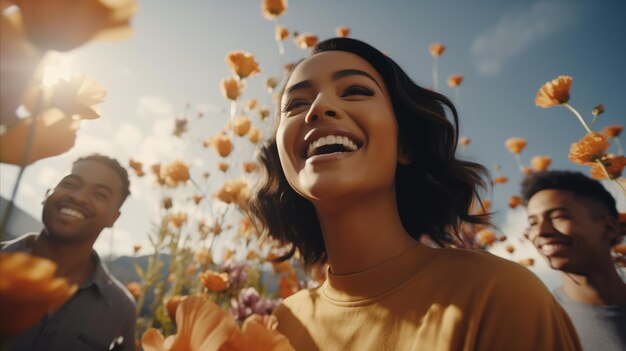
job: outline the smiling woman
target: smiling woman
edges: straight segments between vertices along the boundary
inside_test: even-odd
[[[400,350],[461,349],[468,350],[505,349],[580,349],[570,321],[539,280],[522,267],[487,254],[449,248],[432,248],[420,244],[421,236],[428,236],[441,245],[459,243],[458,228],[462,222],[485,223],[487,218],[469,215],[469,207],[487,171],[481,165],[456,159],[458,118],[454,107],[446,97],[416,85],[392,59],[367,44],[353,39],[337,38],[319,43],[310,55],[295,66],[283,87],[276,133],[261,150],[260,158],[267,175],[251,204],[251,215],[267,234],[293,246],[283,260],[299,252],[307,265],[328,262],[328,280],[319,288],[303,290],[288,298],[275,310],[280,330],[297,350],[350,349],[396,349]],[[452,123],[446,117],[446,108],[452,113]]]

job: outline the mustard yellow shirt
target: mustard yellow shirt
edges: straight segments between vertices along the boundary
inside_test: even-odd
[[[434,249],[418,246],[397,257],[367,271],[349,275],[334,275],[329,272],[328,280],[318,288],[301,291],[286,299],[274,312],[279,321],[278,330],[288,338],[296,350],[433,350],[581,350],[580,344],[570,320],[539,279],[522,266],[487,253],[456,249]]]

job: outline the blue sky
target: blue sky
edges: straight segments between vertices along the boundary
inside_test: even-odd
[[[489,194],[497,211],[496,220],[507,235],[518,235],[524,221],[523,210],[507,211],[507,197],[516,193],[521,179],[514,159],[504,147],[504,141],[511,136],[525,137],[529,143],[521,156],[526,165],[534,155],[550,155],[553,160],[552,168],[588,171],[567,161],[569,145],[584,135],[584,130],[571,113],[564,108],[540,109],[533,104],[536,92],[543,83],[563,73],[574,77],[570,103],[589,119],[594,106],[601,102],[606,108],[593,129],[626,122],[625,80],[626,24],[623,19],[626,8],[625,1],[452,1],[290,0],[288,10],[278,21],[292,30],[317,34],[321,40],[333,36],[335,28],[342,25],[352,28],[351,36],[370,43],[393,57],[419,85],[432,86],[432,60],[427,47],[434,42],[443,43],[447,49],[439,62],[440,91],[453,99],[454,93],[444,84],[448,75],[457,73],[466,76],[460,91],[459,109],[462,135],[470,136],[472,143],[461,155],[493,169],[497,163],[510,181]],[[240,49],[255,55],[263,71],[249,81],[242,100],[255,97],[267,105],[271,99],[263,89],[263,80],[269,76],[280,76],[281,70],[272,23],[261,16],[259,0],[234,1],[202,0],[181,2],[151,0],[141,2],[139,12],[133,21],[134,35],[126,40],[115,42],[92,42],[69,53],[67,59],[72,70],[83,72],[101,82],[108,92],[100,120],[83,122],[76,147],[67,154],[40,161],[27,169],[17,200],[18,205],[38,218],[41,211],[40,203],[46,189],[54,185],[78,156],[95,151],[112,155],[125,163],[131,156],[148,163],[170,161],[178,157],[189,158],[192,144],[220,130],[227,121],[229,104],[219,93],[219,80],[231,74],[223,58],[229,51]],[[111,234],[115,239],[114,253],[127,254],[135,242],[147,244],[146,234],[158,215],[158,200],[147,180],[133,178],[133,197],[124,205],[123,214],[113,230],[104,232],[96,247],[108,255]],[[182,114],[187,103],[206,114],[202,120],[193,120],[193,139],[170,141],[173,116]],[[1,165],[1,194],[8,198],[17,172],[16,167]],[[192,169],[206,167],[216,160],[210,152],[193,153]],[[296,61],[306,53],[287,40],[284,62]],[[626,211],[626,200],[616,192],[622,211]],[[518,258],[531,253],[529,249],[518,254]]]

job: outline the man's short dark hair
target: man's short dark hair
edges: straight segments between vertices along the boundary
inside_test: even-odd
[[[616,202],[612,195],[605,189],[599,181],[590,178],[579,172],[567,171],[545,171],[535,173],[523,180],[521,190],[523,199],[526,204],[539,191],[548,189],[563,190],[571,191],[575,196],[595,201],[605,206],[610,215],[617,219],[618,213],[616,206]]]
[[[130,194],[130,183],[128,173],[126,169],[115,159],[104,155],[98,154],[92,154],[77,159],[72,163],[75,165],[80,162],[87,161],[92,161],[99,162],[105,165],[114,171],[119,176],[122,183],[122,197],[120,205],[123,204],[126,199]]]

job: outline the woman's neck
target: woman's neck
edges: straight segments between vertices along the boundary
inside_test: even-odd
[[[405,230],[400,219],[394,194],[378,194],[370,195],[349,201],[338,200],[330,201],[325,204],[316,203],[316,209],[324,238],[330,269],[335,274],[349,274],[363,271],[376,266],[394,257],[419,244]]]

